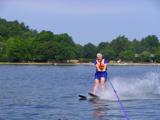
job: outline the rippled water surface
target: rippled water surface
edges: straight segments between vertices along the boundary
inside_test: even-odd
[[[105,96],[101,99],[97,100],[93,100],[79,101],[77,96],[80,94],[87,95],[87,93],[92,91],[94,79],[94,74],[95,70],[93,66],[63,66],[41,65],[0,65],[0,120],[125,120],[123,113],[120,108],[114,93],[107,81],[106,86],[106,92]],[[160,74],[160,67],[156,66],[109,66],[108,70],[109,74],[109,79],[113,84],[118,94],[121,99],[124,106],[131,120],[160,120]]]

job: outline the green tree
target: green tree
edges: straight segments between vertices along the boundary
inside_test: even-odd
[[[4,43],[2,42],[0,42],[0,56],[2,56],[4,45]]]
[[[10,38],[11,37],[19,37],[21,39],[26,39],[32,35],[32,33],[29,28],[29,27],[24,25],[24,23],[19,23],[19,22],[15,20],[16,21],[6,21],[5,19],[1,19],[0,17],[0,35],[6,39]]]
[[[155,60],[156,62],[160,63],[160,48],[156,51],[155,56]]]
[[[146,37],[147,38],[142,39],[141,44],[142,47],[143,45],[143,49],[149,52],[154,53],[155,53],[155,52],[159,46],[159,41],[157,36],[153,35],[150,35]]]
[[[19,39],[14,38],[10,38],[7,42],[6,53],[10,61],[16,62],[27,61],[28,61],[30,57],[31,57],[28,49],[27,48],[27,44],[25,43],[26,42]]]
[[[52,32],[48,31],[41,31],[40,33],[36,35],[35,40],[39,42],[40,43],[42,43],[52,41],[54,40],[54,36]]]
[[[76,44],[76,59],[84,58],[83,53],[83,46],[79,44]]]
[[[97,52],[96,47],[96,46],[91,43],[89,43],[85,45],[84,44],[83,51],[84,58],[93,59],[94,59],[96,55],[96,50]]]
[[[108,47],[109,47],[109,43],[107,42],[101,42],[97,47],[97,51],[103,53],[104,53],[105,48]]]
[[[135,53],[131,50],[125,50],[127,51],[122,51],[119,55],[120,59],[127,61],[134,61]]]
[[[4,47],[5,42],[4,44],[4,40],[2,36],[0,36],[0,56],[2,56]]]
[[[116,53],[111,49],[107,47],[104,49],[104,53],[102,54],[104,54],[104,58],[108,59],[109,60],[114,60],[116,55]]]
[[[54,34],[53,32],[44,30],[40,32],[35,31],[37,30],[31,29],[22,22],[22,23],[19,22],[15,20],[16,21],[8,21],[4,19],[0,18],[0,61],[19,61],[17,62],[26,61],[41,61],[45,62],[50,61],[55,61],[62,62],[71,59],[79,59],[83,61],[90,61],[90,60],[95,58],[97,52],[99,52],[103,53],[106,58],[110,60],[114,60],[121,59],[127,61],[133,61],[133,60],[137,62],[141,61],[142,62],[160,61],[159,59],[160,43],[157,36],[153,35],[150,35],[144,38],[140,41],[135,39],[132,41],[128,40],[128,38],[124,36],[119,36],[115,39],[110,42],[102,42],[97,46],[96,46],[91,43],[89,43],[83,46],[78,44],[75,44],[71,36],[66,33],[60,34]]]
[[[141,46],[141,42],[135,39],[131,42],[131,51],[132,49],[135,53],[139,54],[144,51],[144,48]]]
[[[118,57],[121,52],[129,49],[130,47],[130,42],[127,37],[123,36],[120,36],[115,39],[113,40],[112,41],[110,44],[111,47],[116,54],[116,57]]]
[[[0,35],[0,42],[4,42],[4,38]]]
[[[62,46],[63,44],[62,48],[64,46],[71,45],[75,45],[75,43],[73,41],[71,36],[70,36],[66,33],[63,34],[55,35],[55,41],[61,44]]]
[[[33,54],[33,59],[34,61],[38,61],[45,62],[49,60],[47,59],[52,59],[53,56],[51,55],[53,54],[51,50],[53,50],[54,47],[52,43],[54,42],[54,34],[52,32],[48,31],[41,31],[41,32],[37,34],[35,38],[34,38],[32,42]]]
[[[151,57],[149,56],[152,54],[148,53],[150,52],[144,51],[140,54],[141,61],[144,62],[150,62],[151,61]]]

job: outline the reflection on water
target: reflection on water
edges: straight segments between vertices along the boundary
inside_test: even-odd
[[[94,103],[93,104],[93,117],[100,118],[102,118],[108,115],[107,114],[108,109],[105,101],[101,100],[97,98],[93,98],[95,99],[90,99],[90,102]]]

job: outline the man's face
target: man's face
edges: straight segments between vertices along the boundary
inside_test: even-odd
[[[100,63],[102,61],[102,57],[97,57],[97,59]]]

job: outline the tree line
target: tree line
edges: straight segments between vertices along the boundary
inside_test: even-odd
[[[60,34],[54,34],[53,32],[44,30],[39,32],[37,30],[31,29],[23,23],[19,23],[18,21],[8,21],[4,19],[0,18],[0,61],[3,62],[46,62],[50,61],[51,62],[66,62],[66,60],[76,59],[82,62],[88,62],[96,58],[95,57],[97,52],[101,52],[107,60],[111,60],[115,61],[120,60],[128,62],[160,62],[160,41],[156,35],[150,35],[140,40],[135,39],[130,41],[126,36],[119,36],[110,42],[102,42],[97,45],[90,43],[84,45],[76,44],[73,40],[71,36],[66,33]]]

